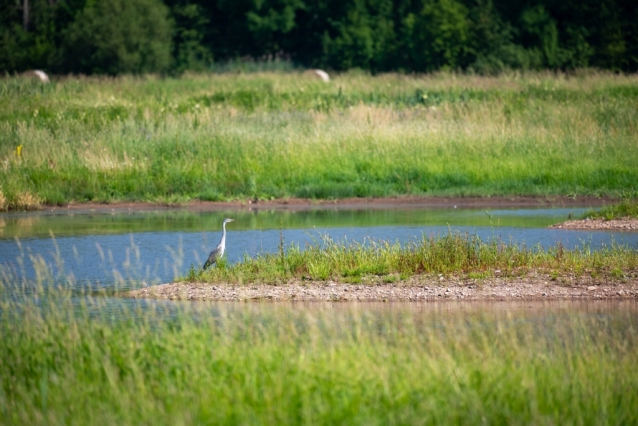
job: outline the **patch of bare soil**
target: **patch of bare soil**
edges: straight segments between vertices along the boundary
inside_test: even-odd
[[[253,284],[242,285],[195,283],[180,283],[166,284],[139,289],[122,294],[123,297],[199,301],[333,301],[337,302],[358,301],[424,301],[447,300],[496,300],[577,299],[638,299],[638,276],[616,282],[585,277],[568,277],[552,280],[549,276],[539,275],[532,275],[521,278],[495,278],[480,280],[462,280],[457,278],[415,277],[401,283],[370,285],[337,283],[332,281],[322,282],[307,282],[294,281],[281,285]]]
[[[608,230],[612,229],[617,230],[628,230],[626,231],[638,230],[638,219],[632,218],[627,218],[607,220],[601,219],[591,219],[587,218],[582,220],[573,220],[553,225],[549,228],[562,229],[572,229],[595,230]]]
[[[250,199],[227,202],[214,202],[196,201],[180,204],[163,204],[143,202],[115,202],[106,204],[98,203],[71,203],[66,206],[45,206],[44,209],[52,211],[148,211],[176,209],[183,209],[193,211],[252,210],[264,209],[287,210],[338,209],[359,209],[396,207],[409,208],[508,208],[563,207],[575,206],[582,207],[594,207],[609,204],[613,199],[602,197],[568,197],[564,196],[544,197],[431,197],[414,196],[400,196],[381,198],[353,198],[329,200],[315,200],[294,198],[273,200],[262,200]]]

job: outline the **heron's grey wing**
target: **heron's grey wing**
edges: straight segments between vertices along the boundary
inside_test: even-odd
[[[204,270],[208,268],[208,267],[216,262],[221,256],[222,249],[221,245],[218,245],[209,255],[209,256],[203,267]]]

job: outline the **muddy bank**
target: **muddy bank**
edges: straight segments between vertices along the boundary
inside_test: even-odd
[[[638,230],[638,219],[632,218],[624,218],[620,219],[614,219],[610,220],[598,219],[592,219],[574,220],[550,226],[550,228],[559,229],[569,229],[592,230],[624,230],[631,231]]]
[[[560,277],[554,280],[550,276],[536,275],[520,278],[495,278],[476,281],[455,279],[415,277],[405,282],[390,284],[369,285],[336,283],[331,281],[323,282],[306,282],[294,281],[281,285],[250,284],[246,285],[191,283],[175,283],[148,287],[121,294],[125,297],[199,301],[333,301],[337,302],[358,301],[395,301],[478,300],[597,299],[638,299],[638,275],[634,274],[631,278],[621,281],[598,280],[590,277]]]
[[[406,208],[527,208],[554,207],[596,207],[611,203],[614,199],[602,197],[568,197],[564,196],[546,197],[435,197],[400,196],[381,198],[353,198],[330,200],[315,200],[294,198],[273,200],[253,200],[249,199],[226,202],[212,202],[196,201],[180,204],[162,204],[143,202],[115,202],[106,204],[96,203],[71,203],[65,206],[44,206],[42,210],[57,211],[76,211],[80,212],[107,211],[147,211],[177,209],[183,209],[191,211],[217,211],[246,209],[250,210],[261,209],[290,210],[333,209],[358,209],[399,207]]]

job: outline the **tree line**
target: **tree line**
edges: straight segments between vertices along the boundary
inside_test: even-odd
[[[638,8],[634,0],[525,0],[518,2],[506,0],[124,0],[0,0],[0,72],[13,73],[36,68],[55,73],[107,74],[134,73],[175,73],[210,69],[212,64],[244,58],[279,58],[299,66],[341,70],[358,68],[374,73],[390,71],[425,72],[440,70],[464,70],[482,73],[494,73],[508,69],[569,69],[589,67],[628,72],[638,71]]]

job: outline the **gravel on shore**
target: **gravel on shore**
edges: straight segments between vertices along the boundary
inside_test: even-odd
[[[262,284],[247,284],[243,285],[225,284],[193,283],[180,282],[147,287],[120,294],[125,297],[157,299],[200,301],[332,301],[336,302],[359,301],[397,301],[460,300],[508,300],[567,299],[638,299],[638,275],[634,274],[631,278],[615,281],[585,277],[559,277],[553,280],[549,276],[535,275],[518,278],[491,278],[479,280],[463,280],[452,277],[414,277],[406,281],[396,283],[371,285],[359,284],[347,284],[330,281],[323,282],[295,281],[280,285]]]
[[[638,219],[632,218],[623,218],[621,219],[614,219],[610,220],[598,219],[593,219],[573,220],[553,225],[549,228],[560,229],[572,229],[595,230],[608,230],[612,229],[617,230],[638,230]]]

